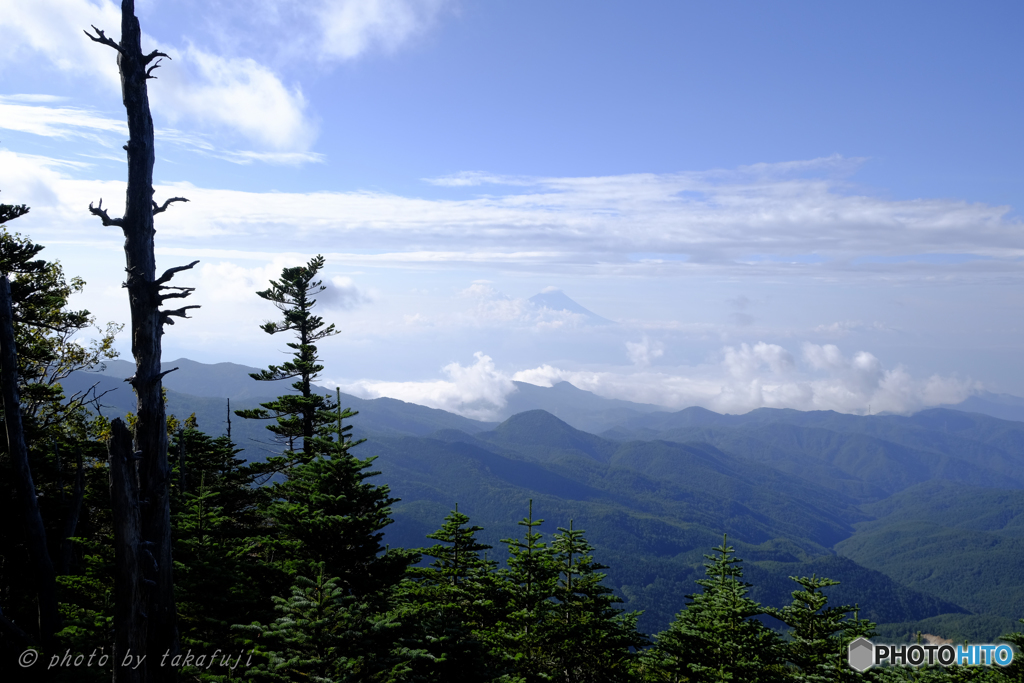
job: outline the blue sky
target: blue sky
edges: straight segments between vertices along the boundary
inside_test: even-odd
[[[322,252],[328,259],[323,313],[345,332],[322,344],[326,381],[363,396],[389,395],[481,417],[491,415],[518,380],[544,384],[564,379],[603,395],[679,407],[695,404],[730,413],[762,406],[908,412],[984,390],[1024,394],[1021,334],[1024,179],[1019,38],[1024,9],[1019,3],[551,3],[384,0],[247,1],[139,0],[145,45],[172,55],[149,84],[158,139],[157,196],[189,196],[158,219],[158,265],[202,260],[189,279],[203,308],[164,336],[165,356],[262,365],[278,361],[285,340],[266,336],[256,326],[275,312],[253,294],[282,269]],[[81,34],[90,23],[118,35],[118,7],[108,0],[0,0],[0,199],[34,207],[16,226],[89,283],[81,302],[103,320],[127,321],[120,236],[92,220],[85,207],[102,196],[115,214],[123,196],[125,135],[114,54]],[[595,325],[585,317],[536,305],[529,298],[553,286],[614,325]]]

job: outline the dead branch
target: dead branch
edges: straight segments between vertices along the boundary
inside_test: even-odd
[[[176,309],[160,311],[160,320],[161,324],[171,325],[175,324],[171,317],[191,318],[185,313],[189,309],[196,309],[202,307],[199,305],[191,305]]]
[[[179,291],[168,293],[163,293],[158,296],[161,303],[166,299],[179,298],[184,298],[190,296],[195,289],[194,287],[178,287],[162,286],[160,290],[177,290]]]
[[[179,369],[178,367],[175,367],[168,370],[162,372],[157,376],[156,380],[162,380],[163,377],[170,373]]]
[[[191,269],[200,261],[196,260],[186,265],[175,267],[166,270],[160,277],[155,280],[153,284],[159,286],[167,282],[177,273],[186,270]]]
[[[170,61],[172,59],[168,54],[155,50],[142,58],[143,66],[148,64],[155,59],[160,58],[166,58]]]
[[[97,393],[96,389],[100,382],[98,382],[83,391],[77,392],[68,397],[68,406],[73,408],[79,406],[93,406],[99,412],[101,408],[100,399],[114,389],[107,389],[101,393]],[[91,393],[93,398],[88,398]]]
[[[124,227],[124,223],[122,218],[110,218],[106,210],[102,206],[102,199],[100,199],[99,204],[96,208],[90,202],[89,209],[93,215],[100,217],[104,226],[112,226]]]
[[[120,45],[109,38],[105,36],[105,32],[92,25],[92,29],[96,32],[96,36],[91,35],[88,31],[83,31],[92,41],[106,45],[118,51],[119,53],[124,54],[124,52]]]
[[[158,205],[156,201],[152,203],[154,215],[164,212],[172,202],[188,202],[188,198],[178,197],[174,197],[166,200],[162,205]],[[151,68],[156,68],[155,66]]]

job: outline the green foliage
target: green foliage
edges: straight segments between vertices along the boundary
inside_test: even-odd
[[[257,292],[258,296],[273,303],[283,315],[281,322],[267,321],[260,327],[267,333],[292,332],[298,341],[286,343],[293,352],[293,359],[250,375],[256,381],[275,381],[298,378],[291,386],[298,393],[279,396],[276,400],[260,404],[260,408],[235,411],[237,415],[249,419],[274,419],[275,423],[266,426],[288,447],[283,459],[271,461],[274,467],[283,468],[295,459],[307,463],[313,456],[313,437],[326,434],[325,427],[333,422],[335,406],[328,397],[314,393],[312,383],[323,369],[318,360],[316,342],[339,333],[333,324],[325,326],[322,318],[311,313],[317,301],[313,296],[327,289],[316,277],[326,261],[319,254],[303,266],[284,268],[280,280],[271,282],[268,289]],[[296,450],[296,442],[302,445]]]
[[[234,627],[247,636],[246,644],[261,661],[246,672],[246,680],[288,683],[298,680],[307,680],[313,683],[395,683],[412,680],[411,673],[420,660],[430,659],[426,652],[405,646],[396,635],[402,625],[390,615],[378,613],[366,602],[346,592],[335,578],[326,577],[322,565],[314,580],[298,575],[288,599],[274,597],[276,609],[281,615],[268,627],[258,623]]]
[[[416,675],[425,680],[430,680],[472,683],[497,678],[503,670],[498,660],[489,653],[482,635],[493,628],[496,622],[495,599],[499,589],[494,572],[497,563],[480,556],[492,547],[476,541],[476,533],[482,530],[480,526],[469,526],[469,517],[459,512],[456,505],[456,510],[446,516],[444,526],[426,537],[440,542],[430,547],[417,550],[423,556],[435,559],[429,566],[411,568],[396,597],[397,611],[402,622],[409,625],[405,635],[428,655],[419,661],[415,669]]]
[[[604,681],[612,682],[632,680],[632,670],[637,651],[649,644],[648,638],[637,631],[637,613],[624,614],[614,606],[622,602],[603,582],[606,576],[599,571],[608,567],[594,561],[592,554],[594,549],[585,539],[582,530],[574,529],[571,521],[569,529],[559,528],[551,547],[561,578],[554,594],[559,603],[555,611],[552,644],[554,667],[559,679],[576,683]]]
[[[706,556],[706,578],[696,582],[705,589],[700,593],[688,596],[691,601],[678,615],[667,631],[658,635],[654,654],[657,668],[667,681],[733,681],[748,683],[784,680],[784,650],[779,636],[754,618],[765,613],[761,605],[746,597],[750,585],[742,581],[741,560],[733,556],[734,550],[723,538],[722,545],[713,549],[718,556]]]
[[[18,361],[19,390],[28,441],[37,441],[44,432],[59,431],[80,440],[89,436],[88,419],[83,407],[87,404],[88,392],[66,397],[59,383],[74,371],[102,366],[103,361],[118,356],[112,342],[122,326],[109,322],[99,338],[83,345],[76,337],[83,331],[96,325],[88,310],[72,310],[68,308],[68,298],[83,291],[85,283],[79,276],[67,280],[60,263],[37,258],[44,247],[20,235],[0,228],[0,271],[10,277]]]
[[[329,575],[336,578],[346,592],[362,596],[382,591],[398,583],[414,556],[402,550],[387,552],[383,544],[383,529],[391,523],[391,507],[398,499],[391,497],[388,486],[379,486],[367,480],[380,473],[369,469],[375,458],[357,459],[348,450],[358,444],[345,438],[349,427],[342,426],[342,419],[355,414],[339,409],[325,429],[336,432],[336,441],[320,435],[314,439],[316,455],[308,462],[289,468],[285,481],[272,487],[273,502],[268,508],[281,549],[286,551],[289,559],[283,562],[291,573],[303,571],[312,563],[323,563]]]
[[[556,592],[560,569],[552,551],[542,539],[544,534],[536,530],[544,520],[535,520],[532,515],[533,503],[531,499],[528,516],[518,523],[525,531],[522,539],[502,539],[509,552],[507,568],[500,572],[503,614],[492,637],[492,647],[506,659],[516,674],[528,681],[543,680],[552,664],[548,646],[553,635],[552,628],[556,603],[550,599]]]
[[[265,661],[248,670],[249,680],[289,683],[299,678],[317,683],[354,680],[353,669],[358,669],[360,661],[349,657],[345,654],[362,635],[358,630],[359,615],[351,596],[345,605],[344,590],[337,586],[337,578],[327,578],[322,571],[312,580],[303,576],[296,577],[291,596],[287,599],[275,597],[276,610],[281,614],[269,627],[256,623],[237,629],[251,634],[253,649]]]
[[[50,553],[56,571],[59,608],[65,627],[57,636],[65,642],[109,647],[108,639],[98,635],[109,622],[107,558],[109,526],[105,511],[106,480],[101,447],[95,441],[100,425],[86,410],[88,391],[66,396],[60,383],[74,371],[92,368],[117,355],[111,344],[119,327],[110,323],[100,339],[83,345],[77,336],[95,323],[88,311],[70,309],[68,299],[85,288],[81,278],[67,279],[59,263],[37,258],[44,248],[27,238],[0,227],[0,269],[10,280],[18,361],[17,374],[22,417],[31,470]],[[0,629],[0,652],[6,661],[12,649],[22,648],[26,628],[30,638],[38,621],[38,607],[35,603],[37,577],[29,561],[25,526],[21,523],[23,511],[15,495],[6,438],[0,448],[0,518],[10,521],[0,527],[0,600],[5,623],[21,626]],[[0,225],[28,213],[27,206],[0,205]]]
[[[860,637],[872,638],[875,624],[858,618],[849,619],[848,615],[858,608],[848,605],[827,607],[828,598],[820,589],[840,584],[836,580],[813,577],[789,577],[800,585],[801,589],[794,591],[792,604],[781,609],[767,608],[765,613],[778,619],[791,629],[786,647],[786,658],[798,667],[799,673],[795,678],[808,683],[829,683],[835,681],[859,681],[859,675],[847,665],[847,648],[850,642]]]

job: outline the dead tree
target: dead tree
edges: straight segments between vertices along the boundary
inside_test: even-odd
[[[140,507],[138,503],[140,491],[136,454],[133,450],[130,432],[119,418],[111,423],[111,436],[108,442],[110,495],[114,520],[115,580],[114,598],[115,606],[115,637],[112,656],[114,683],[143,683],[158,676],[159,660],[152,660],[147,656],[140,661],[140,656],[147,651],[148,631],[147,614],[138,607],[145,601],[146,585],[153,586],[153,580],[144,577],[146,566],[154,561],[150,545],[143,539]],[[132,664],[123,666],[126,661]]]
[[[116,42],[94,26],[89,39],[115,49],[121,77],[123,102],[127,113],[129,140],[127,145],[128,175],[125,210],[122,218],[111,218],[100,202],[89,210],[107,226],[119,226],[125,235],[126,281],[130,304],[132,349],[137,372],[128,380],[137,394],[137,422],[134,435],[139,483],[136,499],[126,503],[139,509],[142,550],[124,556],[126,562],[142,562],[146,572],[144,593],[118,592],[140,602],[130,607],[131,613],[145,620],[147,663],[158,662],[165,653],[177,654],[179,645],[173,589],[170,524],[170,473],[165,409],[162,392],[161,341],[164,325],[173,324],[172,317],[187,317],[187,310],[199,306],[186,306],[176,309],[159,309],[166,300],[189,296],[193,288],[167,285],[176,273],[193,267],[197,262],[169,269],[157,277],[154,250],[154,215],[165,211],[171,203],[188,200],[176,196],[159,204],[154,200],[153,171],[155,156],[153,123],[148,99],[147,82],[166,55],[157,51],[142,53],[140,24],[134,12],[134,0],[122,0],[121,42]],[[174,681],[177,672],[171,667],[150,666],[146,681]],[[115,627],[120,635],[128,627],[121,605],[117,605],[123,621]],[[119,488],[116,495],[134,495],[127,489]],[[118,568],[119,577],[130,568]],[[116,457],[112,447],[110,457]]]
[[[11,291],[6,274],[0,274],[0,385],[2,391],[4,418],[7,433],[9,452],[13,467],[16,488],[25,517],[26,540],[32,564],[36,574],[35,578],[39,612],[39,633],[44,643],[50,643],[61,626],[57,601],[55,572],[47,545],[47,537],[37,499],[37,493],[29,463],[27,446],[25,442],[17,380],[18,371]]]

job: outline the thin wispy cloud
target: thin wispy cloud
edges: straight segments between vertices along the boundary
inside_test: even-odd
[[[731,177],[723,172],[546,179],[512,194],[461,199],[432,199],[375,192],[258,193],[175,184],[157,188],[158,195],[187,194],[191,202],[160,218],[166,246],[186,237],[195,249],[237,248],[236,235],[245,235],[249,250],[275,253],[280,230],[288,230],[295,251],[332,251],[330,245],[344,245],[352,256],[382,264],[482,264],[540,270],[555,268],[603,269],[657,276],[713,268],[751,275],[792,272],[836,276],[846,273],[898,275],[915,278],[939,272],[974,277],[996,274],[1019,276],[1024,252],[1024,229],[1005,207],[943,199],[894,200],[850,192],[846,183],[821,177],[792,179],[784,167],[774,179],[767,165],[751,180],[743,170]],[[20,173],[36,174],[62,202],[80,206],[81,197],[102,197],[104,184],[64,176],[48,162],[22,157]],[[858,258],[927,253],[960,254],[958,259],[919,260]],[[686,259],[650,259],[651,254],[688,255]],[[815,259],[793,259],[793,254],[816,254]],[[53,222],[53,229],[74,229]]]
[[[97,147],[79,150],[79,156],[119,161],[126,160],[120,149],[128,135],[127,125],[122,120],[78,107],[52,107],[49,98],[38,99],[32,96],[0,96],[0,129],[59,139],[82,139],[94,143]],[[176,148],[238,164],[247,165],[255,162],[278,165],[299,166],[308,163],[322,163],[325,156],[314,152],[261,151],[226,149],[214,144],[212,135],[184,131],[172,128],[158,127],[155,131],[156,143],[161,146],[169,144]]]
[[[375,49],[387,52],[393,52],[424,33],[434,24],[442,10],[451,3],[446,0],[327,0],[312,4],[311,10],[320,28],[318,57],[325,61],[346,61],[355,59]]]
[[[198,41],[179,44],[143,35],[144,50],[158,49],[173,58],[155,73],[159,80],[149,88],[156,115],[171,124],[219,134],[228,133],[258,146],[257,151],[235,156],[243,162],[256,160],[290,164],[318,160],[307,156],[318,133],[318,116],[311,111],[298,80],[289,81],[281,70],[263,60],[269,52],[286,58],[296,45],[302,45],[303,65],[294,69],[296,77],[308,71],[309,46],[315,45],[318,58],[325,63],[349,61],[373,51],[394,52],[428,30],[448,3],[443,0],[326,0],[314,3],[283,3],[281,8],[253,8],[252,3],[218,3],[204,8],[212,25],[222,27],[214,42],[235,52],[221,53]],[[94,25],[115,40],[119,40],[120,8],[113,0],[0,0],[0,37],[5,47],[0,63],[13,67],[21,60],[40,58],[63,74],[96,80],[113,93],[120,89],[114,52],[89,40],[82,32]],[[50,128],[44,131],[38,123],[31,132],[42,134],[80,132],[90,127],[105,130],[103,121],[91,118],[84,112],[67,112],[74,120],[59,120],[60,109],[49,115]],[[245,34],[256,26],[255,35]]]
[[[122,120],[114,119],[82,108],[45,106],[50,101],[15,95],[13,96],[0,96],[0,128],[46,137],[65,139],[76,137],[84,137],[103,144],[112,142],[115,136],[122,139],[128,135],[127,124]]]

